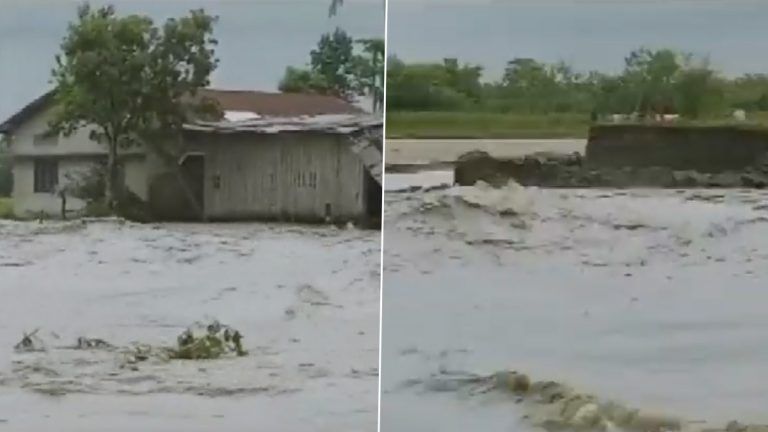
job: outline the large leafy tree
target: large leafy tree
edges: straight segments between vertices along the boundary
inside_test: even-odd
[[[383,108],[384,100],[385,64],[385,44],[383,39],[360,39],[355,42],[362,47],[363,54],[355,56],[354,60],[356,64],[354,71],[355,78],[357,82],[357,93],[360,95],[369,95],[372,99],[372,108],[374,112],[380,112]]]
[[[374,112],[382,109],[384,92],[383,90],[385,73],[384,66],[385,47],[383,39],[365,39],[355,40],[343,30],[337,28],[334,32],[322,35],[315,49],[311,50],[308,68],[300,68],[289,66],[279,84],[279,90],[286,92],[307,92],[333,95],[352,102],[359,96],[370,96],[373,100]]]
[[[678,114],[690,119],[695,119],[725,113],[725,96],[723,83],[714,70],[710,68],[707,60],[695,62],[689,56],[683,68],[678,74],[674,84],[675,102]]]
[[[654,50],[643,48],[631,52],[625,59],[624,81],[636,91],[636,104],[635,111],[644,114],[661,113],[674,108],[674,84],[675,78],[681,69],[680,61],[681,57],[677,52],[668,49]]]
[[[357,92],[355,74],[359,69],[354,52],[354,39],[344,31],[338,28],[332,33],[323,34],[316,47],[310,53],[309,69],[303,69],[289,66],[286,71],[279,85],[279,90],[287,92],[312,92],[335,95],[346,100],[352,100]]]
[[[322,78],[328,86],[329,92],[348,100],[352,99],[355,93],[354,82],[354,39],[343,30],[338,28],[334,32],[322,35],[315,49],[310,52],[310,64],[311,70]]]
[[[372,99],[372,108],[375,113],[383,110],[384,100],[384,85],[386,77],[385,65],[385,43],[383,39],[377,38],[375,39],[362,39],[355,42],[362,44],[365,56],[358,56],[354,58],[356,65],[356,71],[355,75],[358,87],[358,95],[368,94]],[[339,10],[344,4],[344,0],[331,0],[329,8],[329,17],[336,16]],[[382,6],[386,9],[386,0],[382,0]],[[290,71],[286,71],[286,79],[288,79]],[[317,83],[319,79],[315,78],[312,82]],[[294,80],[294,82],[302,82],[299,80]],[[306,78],[305,74],[300,78]]]
[[[212,36],[215,18],[200,10],[192,10],[188,16],[168,20],[158,28],[149,17],[134,15],[119,17],[112,6],[93,9],[86,3],[78,8],[77,20],[70,25],[61,45],[61,53],[57,55],[53,75],[57,111],[51,126],[54,131],[69,135],[81,128],[91,127],[91,137],[107,147],[105,202],[111,210],[123,191],[119,180],[119,159],[121,151],[141,145],[170,160],[180,147],[182,125],[192,117],[215,112],[215,107],[197,96],[198,89],[209,86],[209,77],[217,65],[213,47],[218,43]]]

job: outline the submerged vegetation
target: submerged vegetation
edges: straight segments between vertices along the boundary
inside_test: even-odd
[[[484,79],[482,66],[462,63],[457,59],[445,59],[441,62],[427,63],[407,63],[393,56],[389,59],[387,73],[388,134],[393,137],[564,137],[581,137],[586,135],[588,125],[612,115],[634,115],[640,119],[672,114],[693,123],[733,121],[733,110],[744,110],[749,121],[760,121],[762,111],[768,111],[768,74],[749,74],[732,78],[723,75],[711,67],[707,59],[669,49],[652,50],[641,48],[632,52],[625,58],[623,71],[613,74],[596,71],[579,72],[565,62],[549,64],[529,58],[517,58],[509,61],[501,77],[495,80]]]
[[[201,360],[199,359],[215,359],[231,353],[241,356],[247,355],[247,351],[244,350],[242,344],[242,335],[238,330],[222,325],[216,321],[207,326],[204,334],[196,336],[192,329],[188,329],[179,336],[177,340],[178,345],[176,349],[171,350],[170,357],[174,359]]]
[[[690,421],[674,416],[647,411],[628,406],[624,404],[579,391],[561,382],[548,380],[534,381],[526,374],[511,370],[503,370],[487,375],[481,375],[446,371],[433,375],[428,380],[412,380],[406,384],[423,386],[425,390],[436,392],[464,392],[470,395],[475,395],[493,392],[510,395],[510,401],[518,406],[523,414],[521,420],[525,423],[548,432],[607,432],[614,431],[637,432],[687,431],[694,432],[742,432],[746,431],[763,432],[768,431],[768,425],[744,424],[733,420],[722,427],[710,427],[701,421]]]
[[[87,350],[93,349],[112,350],[117,350],[121,352],[127,364],[133,364],[153,358],[158,358],[162,360],[214,360],[228,355],[239,356],[249,355],[242,345],[243,336],[237,329],[221,324],[216,320],[204,326],[198,324],[187,329],[178,336],[176,347],[156,347],[145,344],[136,344],[129,348],[119,348],[102,339],[83,337],[78,337],[74,346],[59,348]],[[29,333],[24,333],[20,341],[13,347],[17,353],[44,352],[50,350],[39,336],[39,328]]]

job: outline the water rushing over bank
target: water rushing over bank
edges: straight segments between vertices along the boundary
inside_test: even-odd
[[[444,369],[480,374],[512,367],[637,408],[720,427],[732,419],[754,423],[768,423],[762,407],[768,402],[766,388],[757,378],[768,372],[768,320],[763,311],[768,298],[768,253],[763,244],[768,235],[768,194],[754,190],[560,190],[524,188],[511,184],[504,188],[461,187],[388,194],[387,198],[384,301],[382,426],[411,430],[462,430],[473,426],[472,419],[487,430],[526,430],[520,407],[495,397],[423,392],[401,386],[409,380],[422,379]],[[404,419],[421,404],[435,415],[417,420]]]

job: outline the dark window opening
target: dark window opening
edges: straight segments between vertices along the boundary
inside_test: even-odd
[[[182,187],[186,189],[186,212],[191,220],[200,219],[204,219],[205,207],[204,197],[205,183],[205,160],[203,155],[199,154],[187,154],[181,165],[181,170],[185,183]],[[221,178],[217,173],[213,179],[213,189],[220,189],[221,185]]]
[[[382,210],[382,185],[366,170],[364,184],[366,214],[371,222],[375,225],[380,225]]]
[[[34,193],[52,193],[57,189],[59,177],[58,168],[58,161],[54,159],[36,159],[34,162]]]

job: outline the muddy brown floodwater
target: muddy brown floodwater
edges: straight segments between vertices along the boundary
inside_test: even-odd
[[[0,430],[25,431],[241,431],[245,430],[324,431],[368,431],[376,429],[377,411],[380,232],[265,224],[145,225],[115,223],[34,223],[0,222],[0,317]],[[137,342],[159,346],[176,344],[176,336],[189,325],[216,319],[241,331],[248,356],[204,361],[147,361],[127,368],[115,352],[104,350],[66,350],[81,336],[103,339],[120,348]],[[25,332],[36,330],[47,351],[18,353],[12,349]]]
[[[768,192],[753,190],[558,190],[521,187],[512,183],[505,188],[463,187],[387,194],[385,225],[381,431],[497,431],[534,430],[523,418],[526,407],[496,393],[470,393],[450,389],[408,385],[449,371],[486,376],[500,370],[517,370],[541,380],[553,380],[625,406],[684,419],[699,428],[721,427],[732,419],[747,423],[767,423],[768,387],[761,378],[768,373],[768,319],[768,249]],[[450,174],[430,173],[388,176],[387,187],[397,189],[410,185],[442,183]]]

